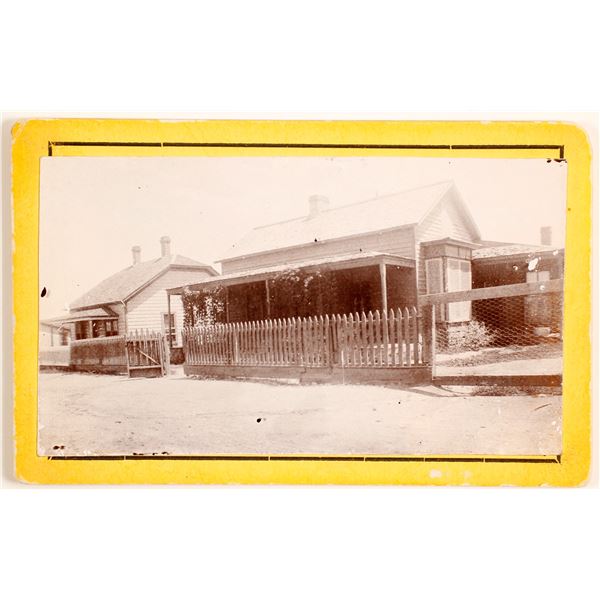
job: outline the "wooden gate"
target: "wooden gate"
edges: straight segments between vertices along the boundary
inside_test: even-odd
[[[129,377],[161,377],[167,375],[169,362],[168,357],[168,350],[165,343],[165,338],[162,333],[135,330],[135,332],[127,335],[126,341],[127,368]]]

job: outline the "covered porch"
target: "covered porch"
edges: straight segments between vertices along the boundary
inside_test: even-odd
[[[170,296],[196,292],[198,295],[212,292],[218,296],[220,310],[215,313],[215,321],[221,323],[235,323],[294,317],[306,317],[318,315],[359,313],[377,310],[381,312],[417,305],[417,289],[414,259],[377,252],[365,252],[357,254],[281,265],[234,273],[213,278],[208,281],[167,290],[170,311]],[[196,326],[197,315],[188,309],[186,313],[186,326]]]
[[[70,341],[115,336],[119,334],[118,325],[118,314],[106,306],[78,311],[73,311],[63,317],[57,317],[53,319],[45,320],[41,322],[42,327],[51,327],[60,332],[59,345],[67,345]]]

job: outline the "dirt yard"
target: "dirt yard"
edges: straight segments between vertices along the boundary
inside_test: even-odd
[[[129,379],[119,376],[63,373],[41,373],[39,379],[39,425],[38,446],[40,455],[112,455],[157,454],[167,455],[266,454],[372,455],[377,454],[559,454],[561,450],[561,396],[551,394],[495,396],[475,396],[428,386],[408,390],[390,387],[323,385],[306,386],[238,381],[197,380],[178,375],[160,379]]]
[[[498,348],[486,348],[475,351],[469,351],[458,353],[438,353],[436,357],[436,375],[553,375],[562,373],[562,344],[549,343],[527,346],[509,346]]]

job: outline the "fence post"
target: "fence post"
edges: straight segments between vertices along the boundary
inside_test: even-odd
[[[170,336],[166,336],[163,331],[163,334],[158,334],[160,339],[160,343],[162,344],[163,348],[164,363],[163,368],[163,375],[170,375],[171,353],[171,347]],[[183,330],[181,336],[183,337]],[[164,329],[164,322],[163,327]]]
[[[124,336],[125,351],[127,367],[127,374],[129,378],[130,376],[130,361],[129,350],[128,335],[126,332]]]
[[[354,316],[353,332],[352,333],[353,337],[354,351],[354,362],[355,366],[364,366],[363,356],[364,346],[361,336],[361,327],[360,314],[355,311]]]
[[[436,349],[437,342],[436,338],[437,334],[436,329],[436,308],[434,303],[431,306],[431,359],[432,377],[435,376]]]
[[[332,365],[339,365],[340,362],[339,357],[339,343],[337,327],[338,327],[338,319],[339,315],[332,314],[330,323],[331,355],[331,361]]]
[[[408,307],[405,307],[403,316],[404,334],[404,340],[406,352],[405,353],[406,362],[406,366],[411,366],[411,346],[410,323],[410,313]]]
[[[389,366],[390,362],[389,361],[390,357],[389,352],[389,345],[388,322],[388,317],[387,310],[382,311],[381,320],[382,327],[383,361],[383,365]]]
[[[419,316],[416,307],[413,306],[411,310],[411,315],[414,323],[413,328],[413,365],[417,366],[419,363],[419,327],[420,323],[419,320]]]
[[[422,354],[422,360],[423,364],[431,364],[431,352],[432,350],[431,345],[432,323],[431,312],[432,314],[432,304],[424,307],[420,307],[420,313],[419,317],[422,321],[422,326],[421,328],[423,349]]]
[[[343,367],[350,366],[349,353],[350,355],[348,340],[348,319],[345,313],[342,318],[341,327],[342,335],[340,336],[343,341],[340,345],[341,354],[342,362]]]
[[[234,323],[233,326],[233,364],[235,365],[239,364],[239,323]]]
[[[347,359],[347,364],[350,366],[356,366],[355,356],[354,333],[354,318],[352,313],[350,313],[347,320],[345,316],[344,324],[346,332],[345,334],[345,338],[347,345],[348,350],[347,351],[348,358]]]
[[[368,316],[367,340],[368,346],[368,353],[370,356],[370,366],[375,366],[376,364],[375,336],[374,335],[374,324],[373,315],[372,311],[369,311]]]
[[[308,333],[309,363],[310,366],[317,366],[317,320],[315,316],[314,321],[310,315],[308,318]]]
[[[379,310],[375,310],[375,339],[377,362],[377,366],[381,367],[383,358],[382,335],[382,322],[381,322]]]
[[[287,325],[289,340],[289,350],[288,357],[290,364],[298,365],[299,364],[297,351],[296,346],[296,326],[295,319],[291,318],[287,318]]]
[[[161,345],[162,349],[161,356],[162,354],[162,368],[163,376],[170,376],[170,356],[169,345],[167,339],[163,334],[157,333],[157,342]]]
[[[390,357],[390,366],[396,366],[396,345],[395,341],[396,333],[396,328],[395,317],[393,309],[389,309],[388,316],[388,329],[389,335]]]

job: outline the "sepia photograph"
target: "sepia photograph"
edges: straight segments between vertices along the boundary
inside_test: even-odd
[[[562,446],[562,328],[567,162],[542,158],[427,158],[383,156],[147,157],[49,157],[42,158],[40,177],[38,455],[47,457],[304,456],[324,457],[473,455],[484,456],[560,457]]]
[[[597,22],[587,4],[501,3],[496,8],[470,3],[276,3],[272,2],[128,3],[31,3],[4,3],[2,146],[2,423],[0,504],[4,598],[106,599],[111,597],[240,599],[383,598],[587,598],[598,587],[596,549],[600,538],[598,434],[598,131]]]

